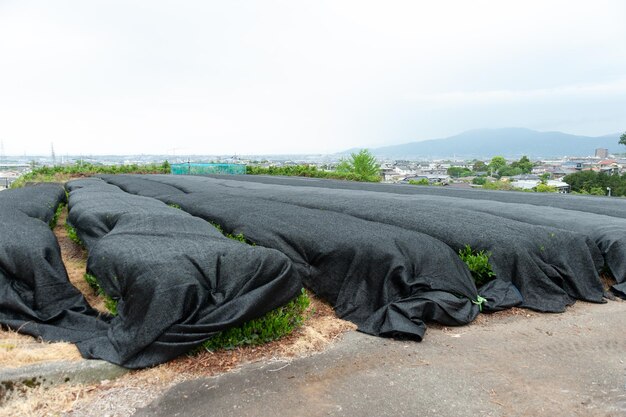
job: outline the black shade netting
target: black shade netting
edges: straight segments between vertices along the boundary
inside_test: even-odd
[[[276,250],[252,246],[226,238],[210,223],[153,199],[129,194],[98,179],[69,181],[69,221],[89,251],[87,270],[97,278],[104,292],[118,302],[118,315],[112,319],[107,334],[77,345],[85,357],[100,358],[131,368],[146,367],[166,361],[190,350],[221,331],[259,317],[296,297],[302,287],[300,276],[289,259]]]
[[[142,179],[175,187],[187,195],[203,193],[218,200],[227,195],[244,199],[255,197],[263,200],[287,203],[291,205],[345,214],[375,223],[390,225],[426,234],[447,244],[456,252],[468,244],[475,250],[483,250],[491,253],[490,262],[498,279],[514,284],[519,290],[523,298],[523,306],[540,311],[559,312],[576,299],[597,302],[603,302],[603,289],[597,271],[603,262],[597,244],[583,234],[556,228],[531,224],[465,208],[443,203],[438,198],[407,196],[379,192],[331,189],[319,187],[300,187],[264,184],[241,181],[219,180],[203,177],[157,176],[142,176]],[[120,181],[120,179],[107,177],[107,181]],[[174,199],[182,194],[178,193],[169,198]]]
[[[61,185],[43,184],[0,192],[0,214],[2,218],[0,225],[0,323],[22,333],[42,338],[49,341],[66,341],[75,343],[90,339],[97,335],[106,334],[108,317],[100,317],[98,313],[92,309],[79,291],[70,283],[62,260],[59,246],[55,237],[48,224],[53,217],[58,206],[65,201],[65,191]]]

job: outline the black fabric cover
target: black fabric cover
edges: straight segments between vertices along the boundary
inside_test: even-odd
[[[571,231],[586,235],[596,246],[589,248],[595,259],[596,268],[599,272],[605,264],[618,283],[611,288],[614,292],[622,297],[626,296],[626,219],[580,211],[563,209],[547,206],[541,206],[517,203],[503,203],[495,201],[474,200],[450,197],[426,196],[428,199],[442,204],[490,214],[530,224],[555,227],[559,229]],[[419,201],[425,196],[414,196],[415,201]]]
[[[531,224],[549,226],[584,234],[594,242],[603,256],[606,265],[618,283],[612,287],[614,292],[622,298],[626,296],[626,222],[621,219],[626,219],[626,198],[618,198],[550,193],[536,193],[471,189],[457,189],[453,187],[425,187],[397,184],[369,184],[341,181],[286,177],[250,176],[241,177],[229,176],[214,176],[215,178],[269,184],[289,185],[384,192],[393,194],[420,196],[448,205],[479,211]],[[601,268],[601,264],[596,258],[596,267]]]
[[[338,315],[357,324],[360,331],[375,335],[389,336],[400,335],[421,340],[426,328],[424,321],[433,321],[448,325],[468,324],[479,312],[477,291],[468,270],[456,254],[443,243],[423,234],[390,225],[368,221],[344,214],[307,208],[248,196],[234,196],[221,193],[185,192],[160,183],[136,176],[104,176],[106,180],[131,193],[154,196],[178,205],[186,212],[222,225],[229,232],[240,233],[257,244],[278,249],[289,257],[297,267],[306,286],[333,305]],[[521,302],[519,298],[512,302],[517,305]]]
[[[38,219],[47,224],[51,221],[59,205],[66,202],[66,197],[64,189],[62,185],[50,183],[41,183],[21,188],[4,190],[0,195],[0,209],[3,214],[8,211],[15,210],[35,219]]]
[[[474,189],[462,189],[451,186],[416,186],[408,184],[391,184],[371,183],[298,177],[289,177],[253,175],[240,176],[228,175],[211,175],[212,178],[246,182],[280,185],[290,185],[306,187],[371,191],[408,195],[436,195],[481,200],[498,201],[508,203],[519,203],[559,208],[586,212],[616,217],[626,218],[626,198],[620,197],[608,197],[551,193],[538,193],[514,191],[487,190],[478,188]]]
[[[287,202],[291,205],[339,213],[376,223],[391,225],[429,235],[447,244],[456,252],[468,243],[473,249],[490,251],[492,255],[490,261],[498,279],[516,285],[523,298],[523,306],[544,312],[559,312],[576,299],[603,303],[603,290],[597,271],[602,261],[597,245],[589,238],[581,234],[550,227],[537,226],[484,213],[455,207],[424,197],[418,201],[407,196],[385,193],[349,190],[340,190],[317,187],[304,187],[282,186],[198,177],[162,176],[142,176],[146,180],[161,183],[178,188],[183,194],[192,195],[199,202],[210,198],[220,200],[229,195],[243,200],[255,197],[266,201]],[[173,201],[181,198],[179,193],[164,199]],[[120,182],[119,177],[106,177],[107,181]],[[283,217],[285,212],[277,212],[276,217]]]
[[[131,368],[151,366],[171,359],[202,343],[217,332],[261,316],[295,298],[302,287],[300,276],[288,258],[276,250],[251,246],[226,238],[209,223],[154,199],[129,194],[96,178],[70,181],[66,186],[70,192],[68,221],[75,229],[89,251],[87,270],[95,276],[106,293],[118,301],[118,315],[111,320],[107,334],[76,344],[86,358],[100,358]]]
[[[58,205],[65,201],[65,192],[61,185],[43,184],[12,190],[0,191],[0,214],[2,218],[0,225],[0,323],[20,332],[52,341],[62,341],[79,342],[93,337],[98,334],[106,334],[108,317],[99,317],[98,313],[90,307],[82,295],[69,281],[62,261],[59,247],[55,237],[48,225],[54,214]]]

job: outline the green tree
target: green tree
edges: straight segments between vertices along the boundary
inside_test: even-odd
[[[579,192],[586,192],[588,193],[590,189],[596,185],[598,181],[598,176],[596,172],[590,171],[582,171],[571,174],[564,177],[563,181],[567,183],[571,186],[572,191]]]
[[[519,175],[523,174],[524,172],[521,168],[517,167],[515,167],[512,165],[508,165],[503,167],[498,170],[498,175],[501,176],[507,176],[507,177]]]
[[[473,165],[472,169],[473,169],[474,172],[480,172],[487,171],[488,168],[486,164],[482,161],[476,161]]]
[[[533,164],[526,155],[525,155],[521,157],[519,161],[512,162],[510,166],[514,168],[519,168],[522,172],[523,173],[527,174],[531,173],[533,166]]]
[[[624,133],[620,136],[620,139],[618,143],[623,145],[626,146],[626,132]]]
[[[507,165],[506,160],[504,157],[500,156],[494,156],[491,160],[488,166],[489,169],[494,173],[498,173],[499,170]]]
[[[472,171],[470,169],[462,167],[451,167],[447,169],[447,174],[452,177],[456,178],[469,176],[472,175]]]
[[[380,178],[380,167],[375,158],[368,149],[363,149],[357,153],[352,153],[349,160],[342,160],[338,166],[336,171],[343,172],[349,172],[354,174],[358,177],[365,179],[372,178]]]

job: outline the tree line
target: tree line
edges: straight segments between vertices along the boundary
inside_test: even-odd
[[[570,185],[572,192],[583,194],[600,195],[608,195],[608,188],[610,188],[612,196],[626,196],[626,173],[621,175],[615,174],[608,174],[600,172],[590,171],[581,171],[565,176],[563,180]]]
[[[365,182],[380,182],[382,178],[380,174],[380,166],[373,155],[366,149],[362,149],[361,151],[351,154],[350,158],[341,160],[335,170],[326,170],[318,169],[316,166],[303,164],[299,165],[282,166],[278,167],[274,166],[267,167],[251,166],[246,166],[246,173],[252,175],[269,175],[292,176],[298,176],[318,178],[335,179]]]

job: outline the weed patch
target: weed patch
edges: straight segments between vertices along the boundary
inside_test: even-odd
[[[55,166],[50,167],[46,166],[35,168],[30,172],[21,176],[11,184],[11,188],[17,188],[22,187],[31,182],[53,182],[64,183],[72,178],[89,176],[99,174],[170,174],[170,164],[166,161],[161,164],[152,164],[140,165],[136,164],[126,165],[102,165],[87,163],[79,163],[71,165]]]
[[[484,250],[478,251],[474,251],[468,244],[463,249],[459,250],[459,257],[465,262],[468,267],[477,286],[481,286],[494,278],[495,275],[489,262],[490,252],[485,252]]]
[[[242,233],[236,234],[231,234],[224,231],[222,227],[218,224],[213,222],[210,222],[216,229],[226,237],[230,239],[249,244],[253,246],[257,246],[253,243],[248,241]]]
[[[216,335],[202,344],[199,348],[195,349],[191,354],[196,354],[205,350],[210,351],[214,351],[220,349],[233,349],[238,347],[259,345],[279,339],[291,333],[303,324],[306,318],[304,314],[310,304],[310,299],[303,288],[301,294],[296,298],[284,306],[278,308],[257,319],[252,320],[243,324],[243,325],[220,332]]]
[[[295,166],[274,167],[246,166],[246,173],[249,175],[268,175],[291,176],[296,176],[316,178],[344,180],[362,182],[380,182],[381,178],[379,174],[371,175],[365,175],[347,171],[337,170],[332,170],[328,171],[319,169],[315,166],[307,165],[297,165]]]
[[[84,273],[84,278],[85,280],[98,296],[102,297],[104,301],[104,305],[111,314],[111,315],[116,316],[118,313],[117,309],[118,301],[112,298],[104,292],[100,285],[96,277],[88,273]]]
[[[50,220],[49,225],[50,229],[54,229],[57,225],[59,218],[65,207],[65,203],[60,203],[62,204],[59,204],[52,219]]]
[[[426,186],[430,185],[430,184],[428,180],[429,179],[423,178],[419,180],[414,180],[412,179],[408,181],[409,184],[414,185],[421,185]]]
[[[84,244],[78,236],[76,230],[72,226],[67,223],[66,222],[65,226],[67,233],[68,238],[74,242],[75,243],[84,248]]]

